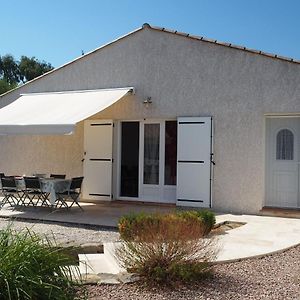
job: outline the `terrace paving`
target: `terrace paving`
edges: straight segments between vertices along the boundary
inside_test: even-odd
[[[245,225],[239,227],[228,231],[218,236],[218,242],[220,246],[220,250],[217,261],[232,261],[250,257],[254,257],[277,252],[300,244],[300,219],[294,218],[273,217],[253,215],[240,215],[217,213],[217,223],[221,223],[227,221],[231,221],[245,223]],[[70,210],[52,210],[44,208],[31,208],[13,209],[9,207],[5,207],[0,210],[0,217],[21,219],[25,221],[27,219],[34,220],[87,225],[101,226],[115,228],[120,217],[125,214],[141,211],[148,212],[167,212],[175,210],[175,206],[168,206],[140,204],[117,201],[109,203],[108,202],[94,203],[82,202],[83,212],[80,209],[75,207]]]

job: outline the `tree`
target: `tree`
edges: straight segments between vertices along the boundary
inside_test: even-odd
[[[21,56],[21,59],[19,65],[20,79],[23,83],[31,80],[53,69],[52,65],[49,63],[44,62],[46,61],[40,61],[34,57],[28,58],[30,57],[25,56]]]
[[[34,57],[21,56],[21,61],[16,61],[12,55],[8,54],[1,57],[0,58],[0,95],[5,92],[16,87],[21,84],[31,80],[53,69],[53,67],[51,64],[44,61],[40,61]]]
[[[13,56],[8,54],[7,55],[0,57],[0,74],[2,77],[2,79],[4,79],[10,84],[17,84],[20,80],[20,74],[19,69],[18,62],[16,62]]]
[[[0,79],[0,95],[16,87],[18,85],[16,84],[10,84],[4,79]]]

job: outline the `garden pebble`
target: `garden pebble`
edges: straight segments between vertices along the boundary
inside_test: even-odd
[[[22,230],[27,228],[38,234],[42,236],[46,236],[50,238],[54,237],[57,243],[63,245],[76,246],[85,245],[93,248],[96,249],[96,247],[104,242],[111,242],[116,241],[120,238],[117,230],[108,229],[103,227],[90,226],[84,225],[78,225],[66,223],[61,223],[49,222],[33,220],[16,220],[12,221],[7,218],[0,218],[0,229],[4,228],[11,224],[12,228],[18,230]]]
[[[237,262],[219,265],[215,265],[215,271],[213,276],[190,286],[181,286],[174,288],[158,288],[147,289],[142,287],[140,283],[117,285],[88,285],[89,299],[110,300],[118,299],[135,300],[165,300],[163,299],[186,300],[206,300],[210,299],[215,300],[248,300],[252,299],[257,300],[261,299],[282,300],[300,300],[300,246],[299,246],[281,253],[272,255],[257,259],[250,259]]]
[[[214,275],[191,286],[181,286],[174,288],[157,288],[147,289],[142,287],[140,283],[120,284],[116,285],[108,284],[89,285],[85,286],[89,294],[89,299],[98,300],[112,300],[117,299],[136,300],[140,299],[145,300],[153,300],[176,299],[195,300],[207,299],[226,300],[233,299],[237,300],[260,299],[285,300],[300,300],[300,245],[282,253],[271,255],[257,259],[250,259],[228,264],[216,265]],[[54,237],[58,243],[66,245],[80,245],[94,243],[111,242],[119,240],[119,233],[115,230],[90,226],[61,223],[36,221],[25,220],[27,221],[16,220],[12,222],[8,219],[0,218],[0,229],[4,228],[10,224],[14,229],[19,230],[28,228],[41,235],[45,235],[49,237]],[[97,278],[90,278],[92,283],[99,280],[103,282],[98,276]]]

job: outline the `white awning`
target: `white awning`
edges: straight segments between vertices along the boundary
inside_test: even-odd
[[[99,112],[112,105],[128,93],[135,90],[131,87],[125,87],[127,88],[106,89],[97,90],[77,91],[24,94],[12,103],[0,109],[0,135],[36,134],[71,134],[74,130],[77,123]]]

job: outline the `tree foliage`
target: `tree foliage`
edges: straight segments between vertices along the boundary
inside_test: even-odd
[[[34,57],[21,56],[20,61],[15,60],[13,56],[9,54],[0,57],[0,94],[12,89],[21,84],[31,80],[53,69],[53,67],[51,64],[44,61],[41,61]]]
[[[10,84],[4,79],[0,79],[0,95],[16,87],[18,85],[16,84]]]
[[[52,65],[51,64],[44,61],[40,61],[34,57],[28,58],[30,57],[22,56],[21,55],[21,59],[19,63],[20,79],[24,82],[29,81],[53,69]]]
[[[19,73],[18,63],[17,63],[12,55],[7,54],[7,55],[0,57],[0,74],[2,74],[3,79],[5,79],[9,84],[18,83],[19,81],[20,71]]]

